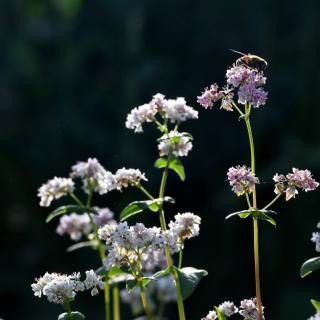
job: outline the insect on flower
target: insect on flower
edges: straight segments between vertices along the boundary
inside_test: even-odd
[[[241,52],[231,49],[230,48],[231,51],[239,54],[243,56],[236,60],[236,65],[245,65],[253,69],[255,69],[259,71],[266,69],[267,65],[268,65],[266,60],[261,57],[248,53],[250,54],[245,54]]]

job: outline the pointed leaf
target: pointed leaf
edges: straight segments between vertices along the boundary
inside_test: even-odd
[[[85,316],[79,312],[75,311],[73,312],[71,312],[72,317],[67,313],[63,313],[59,315],[58,320],[85,320]]]
[[[312,258],[304,262],[302,266],[301,267],[300,271],[300,275],[302,278],[306,276],[316,270],[320,269],[320,257],[314,257],[316,258]]]
[[[169,164],[168,163],[168,159],[164,158],[161,158],[157,159],[154,165],[157,168],[164,168],[168,166],[168,168],[176,172],[182,181],[186,180],[185,179],[185,171],[183,166],[181,162],[178,158],[174,157],[172,159],[171,157]]]
[[[76,250],[84,248],[89,247],[93,248],[97,246],[97,241],[93,240],[92,241],[88,241],[80,242],[70,246],[67,248],[67,252],[72,252]]]
[[[225,219],[228,219],[235,216],[239,216],[241,218],[246,218],[252,214],[253,213],[247,210],[241,210],[243,211],[239,211],[231,213],[232,214],[227,215]]]
[[[97,213],[95,209],[93,208],[75,205],[69,205],[65,206],[62,206],[56,209],[48,215],[46,219],[46,223],[50,222],[53,219],[58,216],[66,214],[75,212],[80,213],[90,212],[93,213]]]
[[[170,267],[166,268],[165,270],[161,270],[157,272],[152,275],[152,278],[157,279],[167,276],[169,273],[170,275],[170,269],[171,271]]]
[[[188,298],[193,292],[196,288],[201,279],[208,274],[207,271],[198,269],[191,267],[186,267],[181,269],[175,268],[175,269],[178,275],[180,281],[181,291],[182,296],[184,300]]]
[[[314,307],[318,313],[320,310],[320,301],[319,301],[312,299],[311,298],[311,302]]]
[[[131,203],[125,208],[124,208],[120,215],[120,220],[123,221],[130,217],[147,209],[149,209],[153,211],[158,211],[159,206],[158,206],[157,202],[160,200],[156,199],[154,200],[135,201]]]
[[[259,212],[258,219],[269,222],[271,224],[276,227],[277,225],[276,221],[272,218],[270,217],[266,214],[260,211]]]

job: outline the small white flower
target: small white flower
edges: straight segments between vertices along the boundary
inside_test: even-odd
[[[90,271],[86,271],[86,278],[83,283],[86,289],[91,289],[91,295],[93,296],[98,294],[98,288],[100,288],[102,290],[104,288],[104,284],[100,276],[99,276],[92,270],[88,270]]]
[[[53,179],[49,180],[39,188],[38,193],[39,198],[40,196],[40,206],[48,207],[54,199],[58,199],[66,195],[70,192],[74,192],[74,182],[69,178],[64,178],[54,177]]]
[[[245,299],[240,302],[240,309],[239,314],[243,316],[245,320],[257,320],[258,318],[258,313],[257,302],[256,298],[251,298],[253,299]],[[264,308],[265,307],[262,307],[262,311]],[[264,320],[264,315],[263,318]]]
[[[184,97],[179,97],[175,99],[167,99],[164,105],[164,109],[166,116],[172,123],[177,122],[183,122],[189,119],[197,119],[198,117],[198,111],[189,106],[187,106],[186,101]]]
[[[200,320],[213,320],[217,319],[217,315],[216,311],[212,310],[213,311],[209,311],[208,315],[205,317]]]
[[[308,319],[309,320],[320,320],[320,312],[318,312],[313,316]]]
[[[315,243],[316,245],[316,251],[319,252],[320,252],[320,233],[318,232],[313,232],[312,235],[311,241]]]
[[[118,169],[115,175],[116,185],[117,183],[117,189],[122,190],[122,188],[125,188],[129,186],[129,185],[134,186],[138,185],[139,184],[141,180],[148,181],[146,178],[144,173],[143,173],[138,169],[131,169],[121,168],[123,169]]]
[[[187,156],[189,152],[192,148],[193,146],[190,138],[187,134],[178,132],[176,131],[170,131],[169,133],[162,136],[159,140],[158,148],[160,153],[160,156],[168,156],[171,151],[176,157]]]
[[[188,239],[199,235],[199,231],[200,227],[201,219],[200,217],[189,212],[187,212],[182,214],[178,213],[175,217],[175,221],[170,221],[169,226],[170,230],[171,230],[176,233],[179,237],[183,239],[183,240],[187,238]]]
[[[220,304],[218,308],[219,308],[222,313],[225,317],[229,317],[238,312],[238,309],[233,302],[227,301],[226,301],[221,304]]]

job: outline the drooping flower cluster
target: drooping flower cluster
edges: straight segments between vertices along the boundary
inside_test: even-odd
[[[40,206],[48,207],[54,199],[58,199],[68,194],[69,193],[74,191],[74,183],[71,178],[66,178],[54,177],[53,179],[49,180],[39,188],[38,193],[39,198],[40,196]]]
[[[68,234],[72,240],[77,241],[81,239],[83,235],[87,236],[93,231],[88,214],[86,213],[82,214],[72,213],[68,215],[63,215],[60,219],[59,224],[57,227],[56,232],[60,235]],[[98,214],[90,214],[94,223],[99,227],[108,224],[114,224],[117,222],[113,219],[114,213],[108,208],[102,208],[94,207],[97,213]]]
[[[89,158],[86,162],[80,161],[76,165],[72,166],[72,171],[70,175],[71,178],[79,178],[82,180],[84,193],[85,192],[89,194],[91,190],[97,192],[101,195],[105,194],[113,190],[117,187],[116,181],[112,173],[104,168],[99,162],[96,158]]]
[[[318,232],[313,232],[312,235],[311,241],[315,243],[316,247],[316,251],[319,252],[320,252],[320,232],[316,231]],[[317,225],[317,228],[320,229],[320,221]]]
[[[117,189],[122,190],[122,188],[125,188],[129,186],[129,185],[133,186],[137,186],[140,182],[141,180],[148,181],[144,173],[143,173],[138,169],[129,169],[123,168],[117,170],[115,176],[116,183],[117,185]]]
[[[75,273],[71,275],[67,275],[54,273],[44,273],[46,274],[35,281],[31,286],[35,296],[41,297],[43,295],[47,297],[48,301],[58,304],[63,304],[67,302],[73,301],[75,297],[77,292],[91,289],[91,294],[95,296],[98,292],[98,288],[103,289],[103,283],[100,276],[96,275],[93,270],[89,270],[91,271],[86,271],[86,279],[83,281],[80,280],[80,273]]]
[[[167,134],[164,134],[159,140],[158,148],[160,153],[160,156],[166,156],[170,154],[172,152],[174,156],[178,157],[187,156],[189,152],[192,148],[193,146],[191,140],[190,135],[186,133],[182,133],[175,131],[171,131]]]
[[[240,196],[246,193],[250,193],[254,191],[255,185],[259,183],[259,179],[252,173],[251,169],[245,166],[235,166],[237,167],[232,167],[228,169],[227,176],[228,180],[232,189],[237,195],[238,196]]]
[[[278,174],[274,175],[273,179],[275,183],[275,190],[274,190],[276,194],[280,194],[285,193],[286,197],[286,201],[290,200],[291,198],[295,198],[295,196],[298,192],[297,187],[303,190],[306,192],[314,190],[320,185],[316,180],[312,178],[312,173],[308,170],[300,170],[296,168],[292,168],[292,173],[288,173],[286,176],[282,174]]]
[[[265,104],[267,99],[267,92],[262,87],[266,82],[266,77],[264,77],[263,73],[246,65],[234,65],[226,71],[227,85],[221,91],[216,83],[205,89],[200,96],[198,96],[197,102],[205,108],[212,108],[215,102],[221,100],[221,108],[222,108],[228,111],[232,111],[234,107],[234,91],[237,90],[238,98],[238,103],[244,105],[249,104],[254,107],[258,107]]]
[[[241,301],[240,305],[240,309],[239,314],[243,316],[245,320],[257,320],[258,318],[258,310],[256,297],[251,299],[245,299]],[[265,307],[262,307],[262,312],[264,308]],[[263,318],[264,320],[264,315]]]
[[[135,131],[136,132],[143,132],[142,124],[146,122],[156,122],[156,116],[160,115],[163,119],[168,120],[172,123],[178,123],[183,122],[189,119],[198,119],[198,112],[191,107],[186,104],[185,98],[181,97],[174,99],[165,99],[165,95],[159,94],[154,95],[152,100],[147,104],[145,104],[131,110],[127,117],[126,123],[126,127]]]

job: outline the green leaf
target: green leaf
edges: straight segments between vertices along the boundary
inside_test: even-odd
[[[67,252],[72,252],[76,250],[83,249],[81,248],[89,247],[93,248],[97,246],[97,241],[93,240],[92,241],[88,241],[80,242],[70,246],[67,248]]]
[[[170,160],[169,165],[168,164],[168,159],[164,158],[161,158],[157,159],[154,165],[157,168],[164,168],[168,166],[168,168],[176,172],[182,181],[186,180],[185,179],[185,171],[183,166],[181,162],[178,158],[174,157],[173,156]]]
[[[175,268],[176,271],[180,280],[181,292],[183,299],[184,300],[188,298],[193,292],[202,278],[208,274],[206,270],[201,270],[191,267],[186,267],[181,269]]]
[[[277,224],[275,220],[266,214],[260,211],[259,212],[258,219],[269,222],[271,224],[276,227]]]
[[[240,211],[234,212],[228,215],[227,215],[225,219],[228,219],[235,216],[239,216],[241,218],[245,218],[249,217],[252,213],[252,212],[247,210],[244,210]]]
[[[167,276],[169,273],[170,275],[170,269],[171,271],[170,267],[166,268],[165,270],[161,270],[157,272],[152,275],[152,278],[157,280],[157,279]]]
[[[93,208],[75,205],[66,205],[68,206],[63,206],[59,207],[49,214],[46,219],[46,223],[50,222],[53,219],[58,216],[60,216],[66,214],[75,212],[80,213],[90,212],[93,213],[97,213],[95,209]]]
[[[134,288],[136,287],[140,287],[139,282],[139,281],[132,276],[128,278],[126,282],[126,287],[129,292]],[[144,287],[152,280],[156,280],[155,278],[151,277],[144,277],[139,280],[142,281],[142,286]]]
[[[320,301],[315,300],[313,299],[310,300],[312,304],[318,313],[320,310]]]
[[[171,197],[165,196],[167,197],[162,198],[158,198],[151,200],[135,201],[131,203],[125,208],[123,210],[120,214],[120,220],[123,221],[130,217],[148,209],[149,209],[154,212],[158,212],[160,206],[162,202],[166,202],[173,203],[176,201]]]
[[[67,313],[63,313],[59,315],[58,320],[85,320],[85,316],[79,312],[75,311],[73,312],[71,312],[72,317]]]
[[[300,275],[302,278],[306,276],[316,270],[320,269],[320,257],[314,257],[316,258],[312,258],[304,262],[302,266],[301,267],[300,271]]]

